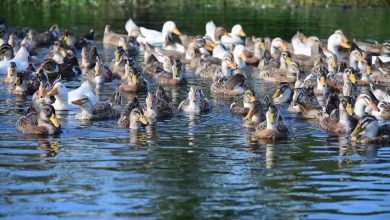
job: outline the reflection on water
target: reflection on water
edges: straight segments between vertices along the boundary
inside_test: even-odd
[[[349,139],[334,137],[296,115],[288,114],[284,105],[280,108],[290,132],[289,141],[271,142],[253,140],[250,132],[241,127],[242,119],[229,114],[230,98],[213,97],[210,93],[209,81],[188,75],[189,85],[181,89],[168,89],[167,94],[176,106],[186,97],[191,85],[199,86],[213,103],[213,111],[207,114],[193,115],[179,112],[173,117],[136,131],[118,128],[115,120],[96,122],[79,121],[74,119],[75,112],[57,112],[58,117],[63,128],[62,133],[52,137],[28,136],[18,133],[15,128],[15,122],[31,102],[31,98],[26,99],[10,95],[4,85],[0,85],[0,216],[12,219],[67,218],[115,219],[120,218],[164,218],[187,219],[202,218],[295,219],[347,219],[357,217],[372,219],[390,219],[390,146],[351,145]],[[325,37],[334,29],[341,26],[348,35],[360,39],[371,37],[381,41],[389,36],[388,21],[389,9],[372,9],[362,12],[363,8],[344,11],[337,9],[299,9],[295,11],[282,10],[256,11],[252,9],[227,9],[224,22],[220,17],[221,12],[210,8],[203,10],[181,10],[170,13],[174,9],[159,10],[159,14],[153,14],[155,9],[134,12],[126,8],[108,10],[98,9],[72,8],[62,9],[60,13],[54,13],[57,9],[37,9],[32,12],[30,8],[22,6],[19,10],[12,5],[2,12],[12,27],[31,26],[43,31],[55,21],[62,27],[72,27],[77,33],[94,28],[101,31],[106,23],[110,23],[117,30],[123,30],[123,24],[130,14],[142,24],[157,28],[167,17],[176,20],[183,31],[202,34],[206,20],[213,19],[218,23],[230,25],[238,21],[242,22],[248,33],[258,34],[279,35],[287,39],[298,29]],[[260,82],[255,73],[248,76],[247,85],[255,90],[260,98],[272,95],[276,85]],[[100,101],[107,101],[119,83],[115,80],[96,89]],[[136,97],[144,104],[145,94],[123,93],[124,104]],[[112,59],[112,51],[105,50],[99,42],[99,53],[104,54],[105,62]],[[63,81],[68,87],[77,88],[82,77]],[[356,17],[362,19],[358,25]],[[152,85],[151,92],[157,89]]]

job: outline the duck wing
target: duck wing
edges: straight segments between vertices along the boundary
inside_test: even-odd
[[[242,87],[244,84],[246,78],[245,77],[245,76],[239,73],[234,75],[227,81],[227,88],[231,90],[235,88],[237,86],[238,86]]]

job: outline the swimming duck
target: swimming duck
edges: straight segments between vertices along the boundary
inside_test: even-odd
[[[238,45],[234,47],[233,52],[234,59],[238,69],[244,69],[246,66],[246,62],[248,59],[245,53],[245,49],[244,45]]]
[[[89,48],[87,47],[83,47],[81,51],[81,59],[79,65],[82,68],[88,70],[92,69],[95,66],[96,60],[99,55],[98,56],[97,48],[94,46],[93,46]]]
[[[352,98],[347,96],[342,96],[344,97],[341,97],[338,109],[338,115],[336,114],[324,114],[320,119],[320,126],[327,131],[330,132],[338,134],[349,134],[351,131],[355,126],[357,122],[351,117],[353,114],[353,100]]]
[[[312,46],[318,43],[319,43],[319,41],[318,37],[314,36],[307,37],[302,33],[298,31],[293,37],[292,36],[291,43],[292,45],[294,50],[294,54],[299,55],[304,55],[310,57],[312,56]]]
[[[82,72],[80,66],[79,68],[79,63],[77,58],[75,54],[72,50],[67,50],[66,53],[66,55],[63,60],[63,63],[59,64],[61,77],[62,76],[65,77],[70,77],[80,75]]]
[[[166,100],[166,96],[165,92],[163,88],[159,86],[158,89],[155,94],[148,93],[148,95],[146,99],[146,107],[143,109],[145,117],[146,117],[149,123],[154,123],[156,120],[173,116],[175,112],[173,105]]]
[[[122,47],[128,57],[136,58],[139,55],[140,51],[140,46],[135,37],[131,37],[131,36],[126,38],[122,37],[120,38],[118,43],[118,47]]]
[[[130,64],[129,60],[125,65],[125,74],[122,78],[122,83],[120,86],[121,90],[127,92],[145,92],[149,89],[147,87],[147,83],[145,80],[138,72],[134,67],[134,66]]]
[[[119,39],[123,37],[124,38],[128,37],[127,36],[123,34],[119,34],[115,33],[111,30],[111,26],[106,24],[103,37],[103,44],[105,47],[116,46],[114,47],[118,46]]]
[[[99,85],[103,84],[105,80],[110,80],[113,78],[113,74],[109,68],[109,67],[104,64],[100,59],[99,57],[95,58],[97,59],[95,66],[95,67],[87,71],[86,76],[87,80],[91,81],[92,82],[96,84],[94,85]]]
[[[371,114],[377,118],[379,120],[383,120],[387,121],[390,120],[390,102],[383,101],[379,101],[378,105],[377,103],[378,111],[372,111]]]
[[[249,110],[249,109],[253,104],[255,100],[255,92],[253,89],[249,89],[245,91],[243,96],[241,96],[239,100],[233,102],[230,106],[230,112],[237,115],[245,116],[248,114]]]
[[[348,44],[348,40],[345,36],[341,30],[337,30],[328,38],[327,49],[330,51],[334,54],[335,54],[338,61],[340,60],[340,55],[338,51],[339,46],[340,46],[348,49],[352,47]]]
[[[11,62],[7,70],[7,75],[3,77],[3,83],[6,84],[11,84],[15,81],[16,75],[16,64],[15,62]]]
[[[390,143],[390,126],[387,124],[380,126],[379,127],[378,121],[375,117],[371,115],[365,114],[360,119],[356,127],[351,134],[353,142],[364,143],[364,144],[369,143],[376,143],[381,144],[386,143]]]
[[[330,74],[329,74],[327,82],[329,87],[333,90],[342,92],[341,91],[347,86],[351,87],[353,89],[352,93],[353,92],[357,91],[356,87],[357,79],[356,74],[353,68],[349,67],[346,67],[342,72],[340,77],[340,73]],[[347,94],[343,92],[343,95],[353,97],[353,94]]]
[[[51,97],[47,95],[47,92],[50,90],[51,86],[51,85],[48,78],[46,74],[45,74],[41,71],[39,71],[38,73],[37,71],[37,75],[40,83],[37,91],[33,94],[32,99],[32,103],[34,107],[38,107],[44,104],[52,104],[54,101]]]
[[[286,126],[284,125],[282,117],[279,112],[279,111],[275,105],[271,104],[268,108],[267,112],[266,113],[266,121],[262,123],[257,127],[255,132],[254,133],[254,137],[258,139],[275,140],[287,139],[288,137],[288,130]]]
[[[291,61],[291,56],[289,52],[284,50],[281,54],[280,59],[280,66],[277,68],[272,65],[270,65],[262,70],[260,71],[259,75],[261,79],[266,81],[273,82],[279,82],[283,81],[288,82],[295,82],[296,78],[296,75],[300,70],[299,64],[296,63]]]
[[[13,83],[14,89],[13,87],[12,94],[16,95],[20,95],[24,96],[28,95],[32,95],[38,90],[39,86],[39,82],[36,76],[28,72],[17,72],[16,75],[15,79]]]
[[[94,105],[97,101],[96,97],[94,93],[91,85],[88,81],[84,81],[80,86],[80,87],[76,89],[69,92],[67,88],[60,82],[60,78],[58,78],[53,84],[52,88],[50,90],[47,94],[47,95],[52,96],[54,96],[56,100],[55,101],[52,105],[58,111],[67,111],[77,109],[78,107],[72,103],[71,102],[78,99],[83,95],[84,95],[88,96]]]
[[[195,87],[191,86],[187,99],[183,100],[179,105],[177,110],[182,111],[189,113],[204,113],[209,111],[212,109],[212,105],[206,97],[204,96],[203,91]]]
[[[35,112],[31,112],[26,115],[19,118],[16,123],[16,129],[22,133],[31,134],[57,134],[61,131],[61,127],[59,122],[56,116],[54,108],[50,105],[42,105],[37,113]]]
[[[274,103],[277,104],[287,103],[291,101],[293,93],[293,91],[290,86],[287,82],[280,82],[276,91],[272,98]]]
[[[244,83],[246,79],[246,77],[240,73],[237,73],[230,77],[227,77],[223,75],[222,74],[218,76],[218,75],[215,76],[211,85],[211,91],[213,94],[227,96],[237,96],[242,95],[245,91],[244,87]]]
[[[354,112],[356,116],[360,118],[366,113],[368,113],[372,111],[377,111],[377,112],[381,111],[378,109],[377,103],[378,105],[378,101],[375,97],[370,91],[366,90],[362,90],[361,94],[357,97],[354,108]]]
[[[243,127],[245,128],[252,129],[256,128],[259,124],[265,120],[264,112],[263,111],[263,107],[262,103],[258,100],[257,100],[255,96],[250,96],[249,99],[249,109],[247,114],[243,120]]]
[[[132,58],[128,58],[127,57],[122,47],[117,47],[114,54],[115,57],[114,58],[110,63],[110,69],[112,73],[113,73],[115,77],[120,79],[121,78],[125,75],[125,65],[127,61],[128,63],[128,59],[129,59],[131,62]]]
[[[270,52],[271,56],[275,59],[279,58],[281,53],[288,50],[287,43],[280,38],[277,37],[272,40],[270,48]]]
[[[49,30],[45,32],[38,35],[35,35],[32,39],[36,41],[36,46],[39,47],[47,47],[51,45],[60,38],[60,30],[57,24],[55,24],[51,26]]]
[[[222,76],[229,77],[233,75],[233,70],[237,69],[237,64],[235,63],[233,54],[231,53],[226,53],[224,56],[220,65],[218,65],[212,62],[207,62],[205,63],[201,66],[196,69],[195,74],[205,78],[213,79],[217,76]]]
[[[162,47],[168,49],[170,49],[169,45],[165,44],[167,43],[166,41],[167,39],[171,39],[171,35],[172,33],[177,35],[178,36],[182,35],[181,34],[181,33],[176,26],[176,24],[172,21],[166,21],[163,26],[162,28],[162,32],[141,27],[139,28],[141,34],[137,39],[138,42],[147,43],[151,45],[152,46]]]
[[[231,30],[231,33],[229,33],[230,37],[227,37],[223,35],[221,38],[221,41],[224,46],[230,50],[232,50],[234,44],[235,45],[243,45],[244,43],[244,41],[240,38],[242,37],[246,37],[246,35],[241,25],[239,24],[237,24],[233,26]]]
[[[91,120],[95,121],[102,120],[108,120],[115,119],[119,118],[122,111],[121,102],[121,97],[118,89],[110,98],[110,99],[105,102],[93,104],[88,96],[83,95],[78,99],[71,102],[72,104],[80,106],[82,112],[76,113],[75,119],[80,120]]]
[[[319,116],[323,115],[322,114],[322,109],[319,103],[317,98],[314,93],[312,87],[308,87],[310,88],[295,88],[292,100],[288,108],[288,112],[295,113],[302,113],[302,114],[304,118],[315,119],[319,119]]]
[[[7,72],[7,70],[11,62],[14,62],[16,65],[16,69],[17,71],[21,71],[25,69],[28,66],[29,62],[29,54],[26,48],[27,47],[21,46],[17,53],[16,53],[15,57],[9,60],[4,60],[0,61],[0,74],[6,74]]]
[[[182,64],[180,60],[174,60],[173,64],[171,66],[171,71],[169,72],[164,71],[157,75],[156,78],[158,85],[165,86],[180,86],[188,84],[186,78],[184,78],[184,69]]]
[[[148,122],[143,113],[143,111],[139,104],[138,100],[137,98],[133,98],[133,100],[124,107],[121,113],[120,117],[118,121],[118,125],[123,128],[127,128],[136,130],[140,128],[142,124],[143,125],[147,125],[149,123]]]
[[[219,28],[216,28],[214,36],[216,46],[215,44],[215,46],[212,53],[212,56],[221,59],[223,59],[224,55],[228,52],[224,45],[222,44],[221,39],[223,35],[224,37],[224,38],[229,40],[231,37],[226,30],[222,27],[217,27]]]

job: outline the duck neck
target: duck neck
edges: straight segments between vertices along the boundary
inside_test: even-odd
[[[345,128],[348,134],[351,130],[350,121],[349,119],[349,116],[345,109],[341,108],[339,108],[339,123],[343,124]]]
[[[222,61],[221,68],[222,73],[224,77],[230,78],[231,75],[232,77],[232,72],[228,66],[228,64],[226,62]]]
[[[354,107],[354,112],[359,118],[363,116],[365,114],[365,110],[367,106],[367,104],[365,100],[361,99],[357,99],[357,100]]]

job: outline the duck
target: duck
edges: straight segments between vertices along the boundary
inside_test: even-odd
[[[91,69],[86,72],[86,79],[92,82],[96,85],[100,85],[104,83],[106,80],[108,81],[112,80],[113,76],[113,74],[109,68],[109,67],[104,64],[100,59],[99,57],[95,58],[97,59],[95,66]]]
[[[240,97],[240,99],[236,101],[235,101],[231,104],[229,109],[231,113],[236,115],[245,116],[248,114],[249,110],[249,109],[253,104],[255,100],[255,91],[252,89],[247,89],[244,93],[244,95]]]
[[[80,75],[82,72],[81,68],[79,66],[79,62],[76,56],[75,52],[72,51],[74,50],[67,50],[65,54],[66,54],[63,60],[63,63],[59,63],[60,71],[61,76],[66,77],[70,77]]]
[[[353,93],[357,91],[356,85],[357,83],[357,78],[356,73],[353,68],[349,67],[348,67],[343,70],[341,74],[339,72],[334,74],[329,74],[327,78],[328,87],[333,90],[336,91],[343,92],[343,95],[348,96],[355,96],[352,94],[347,94],[344,90],[347,88],[351,88]]]
[[[38,72],[42,71],[47,77],[51,79],[55,79],[60,76],[60,67],[58,63],[52,59],[46,59],[39,67],[37,72]]]
[[[191,86],[188,95],[188,97],[179,104],[178,109],[179,111],[183,111],[189,113],[205,113],[211,111],[212,107],[212,105],[208,99],[204,96],[203,91],[197,88],[198,87]]]
[[[288,82],[295,82],[297,73],[301,70],[300,69],[299,64],[291,61],[291,56],[289,52],[287,51],[283,51],[279,59],[280,59],[280,66],[277,68],[271,65],[270,65],[266,68],[260,71],[259,75],[262,80],[270,82],[279,82],[283,81]]]
[[[55,109],[50,105],[44,104],[46,105],[41,106],[38,112],[31,112],[19,118],[16,123],[16,129],[21,132],[25,134],[49,135],[56,134],[60,133],[61,127],[59,122],[56,116]]]
[[[134,130],[137,130],[141,128],[141,125],[147,125],[149,124],[145,116],[144,115],[143,111],[139,104],[138,99],[134,96],[133,100],[124,107],[120,115],[118,122],[119,127],[126,128]]]
[[[257,139],[268,140],[280,140],[287,139],[288,137],[288,128],[284,125],[282,117],[279,111],[275,105],[271,104],[271,106],[270,104],[266,113],[266,120],[257,127],[254,133],[254,137]]]
[[[351,134],[351,140],[354,142],[366,144],[369,143],[383,144],[390,143],[390,125],[388,124],[384,124],[386,125],[379,126],[378,121],[374,116],[368,114],[364,114],[359,120],[358,124],[357,125]]]
[[[181,33],[179,30],[176,26],[175,22],[171,21],[166,21],[163,26],[161,32],[156,30],[148,29],[143,27],[139,27],[141,35],[137,37],[137,41],[141,43],[147,43],[155,47],[161,47],[167,49],[172,49],[169,47],[171,46],[166,44],[168,39],[171,40],[171,35],[172,33],[180,37]],[[179,44],[174,44],[177,45]]]
[[[253,54],[251,57],[247,57],[245,61],[247,64],[257,66],[261,60],[265,59],[267,55],[268,51],[266,50],[266,46],[263,38],[254,38],[253,41]],[[248,48],[247,44],[246,47],[247,48]]]
[[[106,24],[103,37],[103,43],[104,47],[118,46],[119,39],[123,37],[124,38],[128,37],[124,34],[120,34],[116,33],[111,30],[111,26]]]
[[[338,62],[340,59],[340,55],[338,51],[339,46],[343,47],[348,49],[351,48],[350,43],[349,45],[348,40],[345,36],[341,30],[337,30],[330,36],[329,36],[327,44],[327,50],[328,50],[334,54],[335,54]]]
[[[287,82],[280,82],[275,93],[272,97],[273,102],[276,104],[288,103],[291,101],[293,93],[293,91],[290,86]]]
[[[233,54],[236,65],[237,63],[237,68],[240,69],[244,69],[246,66],[246,62],[248,59],[248,58],[245,53],[245,49],[244,45],[240,45],[242,44],[235,46],[233,50]]]
[[[363,115],[372,111],[376,111],[378,112],[380,111],[377,105],[378,103],[378,101],[372,93],[366,89],[367,90],[362,90],[359,96],[357,97],[354,108],[354,112],[357,117],[361,118]]]
[[[16,75],[15,79],[13,83],[13,87],[12,94],[21,96],[25,96],[32,95],[38,90],[39,86],[39,81],[36,76],[28,72],[17,72]]]
[[[319,42],[319,41],[318,37],[314,36],[307,37],[302,33],[298,31],[297,32],[293,37],[292,36],[291,43],[292,45],[294,50],[294,54],[297,55],[304,55],[310,57],[312,56],[312,46]]]
[[[234,59],[234,58],[233,54],[229,52],[225,54],[219,66],[211,61],[210,62],[206,62],[201,66],[198,67],[195,72],[195,75],[198,75],[203,78],[212,79],[216,77],[216,76],[220,76],[231,77],[233,74],[233,70],[237,69],[237,65]]]
[[[215,43],[218,40],[215,38],[215,34],[217,27],[213,21],[212,20],[208,22],[207,22],[205,26],[205,30],[206,30],[205,36],[207,36],[211,38]]]
[[[175,113],[175,110],[173,106],[169,101],[164,90],[160,85],[158,89],[155,94],[148,93],[148,95],[146,99],[146,105],[144,109],[143,110],[145,116],[148,122],[151,124],[160,119],[172,117]]]
[[[242,37],[246,37],[246,34],[240,24],[237,24],[233,26],[231,30],[231,33],[229,33],[230,37],[227,37],[223,35],[221,38],[221,41],[224,46],[230,50],[232,50],[234,44],[235,45],[243,45],[244,43],[244,41],[240,38]]]
[[[54,102],[51,97],[47,95],[47,92],[50,90],[51,86],[49,79],[46,74],[45,74],[41,71],[39,72],[37,72],[37,74],[39,81],[39,86],[37,91],[33,94],[32,99],[32,103],[33,107],[38,107],[42,105],[43,104],[51,104]]]
[[[99,55],[97,51],[97,50],[96,46],[92,46],[90,47],[82,47],[81,54],[81,59],[79,65],[82,69],[86,69],[87,70],[91,69],[95,66],[96,60]]]
[[[22,71],[28,66],[29,62],[29,56],[30,56],[26,48],[27,47],[21,46],[17,53],[16,53],[15,57],[9,60],[4,60],[0,61],[0,74],[6,74],[7,72],[7,70],[11,62],[13,62],[15,63],[17,68],[16,70],[18,71]]]
[[[16,76],[16,63],[14,62],[10,62],[9,66],[7,70],[7,75],[3,77],[3,83],[8,85],[12,84],[15,80]]]
[[[104,102],[93,104],[89,97],[85,95],[83,95],[78,99],[71,101],[72,104],[80,106],[81,111],[75,115],[75,120],[85,120],[96,121],[105,120],[118,119],[122,111],[121,100],[121,95],[118,89],[110,98],[110,99]]]
[[[125,52],[128,57],[136,58],[139,55],[140,51],[140,45],[137,41],[135,37],[130,36],[126,38],[123,37],[119,38],[118,46],[123,48]]]
[[[115,57],[114,58],[110,63],[110,69],[113,74],[114,74],[115,78],[122,78],[125,74],[125,65],[128,60],[133,60],[132,58],[128,58],[125,53],[125,52],[122,47],[117,47],[114,54]]]
[[[287,43],[280,38],[278,37],[276,38],[274,38],[271,42],[270,50],[270,54],[274,59],[278,59],[283,51],[287,51],[288,50]]]
[[[353,116],[353,98],[351,97],[346,96],[342,96],[339,103],[338,110],[339,115],[335,114],[324,114],[320,119],[319,125],[324,129],[329,132],[331,132],[337,134],[349,134],[355,126],[356,126],[357,122],[352,116]]]
[[[30,38],[36,41],[36,46],[39,47],[47,47],[51,45],[60,38],[60,30],[58,25],[57,24],[53,24],[48,31],[45,32],[38,35],[35,35],[34,38]]]
[[[379,56],[375,61],[375,65],[382,73],[386,75],[386,74],[389,75],[390,73],[390,60],[386,62],[382,61],[382,60]]]
[[[326,68],[326,67],[321,66],[315,74],[311,74],[308,76],[307,76],[302,85],[302,86],[307,87],[313,87],[314,89],[314,94],[317,95],[325,96],[327,95],[329,91],[327,83],[328,71]]]
[[[214,34],[215,44],[215,46],[212,52],[212,56],[216,58],[223,59],[224,55],[228,52],[227,50],[221,41],[222,36],[224,36],[225,39],[230,40],[232,40],[228,38],[232,38],[225,29],[226,28],[221,27],[217,27]]]
[[[378,111],[372,111],[371,114],[377,118],[379,120],[389,121],[390,119],[390,102],[386,101],[379,101],[378,105],[377,103]]]
[[[68,90],[60,81],[61,78],[59,76],[53,83],[52,87],[48,93],[47,94],[47,95],[56,97],[55,98],[55,102],[52,104],[56,111],[65,111],[74,110],[78,108],[78,106],[73,104],[72,101],[75,100],[79,99],[82,95],[84,95],[88,96],[93,104],[97,104],[97,99],[94,93],[91,85],[88,81],[84,81],[80,86],[80,87],[74,90],[68,92]]]
[[[146,80],[140,75],[136,69],[135,70],[134,64],[130,65],[130,61],[127,61],[125,65],[125,74],[122,78],[122,83],[120,86],[121,90],[125,92],[146,92],[148,89]]]
[[[255,129],[259,124],[265,120],[265,115],[264,115],[262,102],[258,101],[255,96],[251,96],[250,98],[249,96],[249,109],[247,114],[243,120],[243,127],[249,129]]]
[[[156,78],[158,85],[163,86],[182,86],[187,84],[187,81],[185,77],[184,79],[184,68],[180,60],[176,59],[171,66],[171,71],[169,72],[164,71],[157,75]]]
[[[313,119],[319,119],[319,118],[322,114],[322,108],[319,103],[317,98],[314,93],[312,87],[307,87],[309,88],[295,88],[292,100],[288,108],[288,112],[295,113],[302,113],[302,114],[304,118]]]
[[[229,96],[238,96],[242,95],[245,91],[244,85],[246,78],[243,74],[239,73],[237,73],[232,76],[228,77],[227,77],[223,75],[217,75],[215,76],[211,85],[211,92],[216,95]]]

